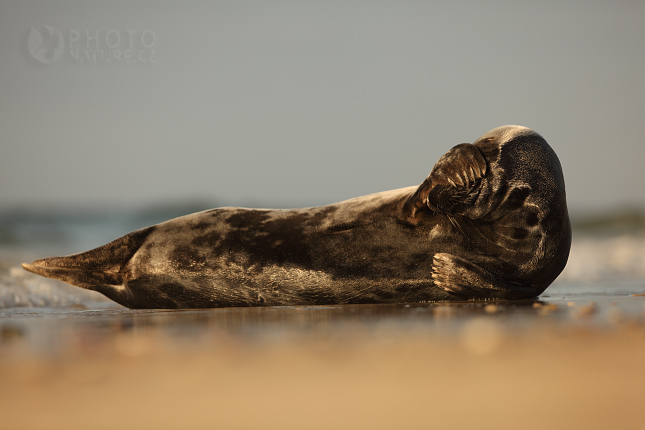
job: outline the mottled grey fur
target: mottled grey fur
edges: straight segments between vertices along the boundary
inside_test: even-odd
[[[194,308],[203,307],[407,302],[493,298],[516,299],[534,297],[543,292],[565,267],[570,248],[571,236],[562,170],[556,154],[541,136],[526,127],[506,126],[492,130],[471,144],[459,144],[441,157],[426,180],[420,186],[379,193],[320,207],[289,210],[265,210],[234,208],[220,208],[185,216],[133,232],[95,250],[66,257],[45,258],[22,266],[29,271],[97,291],[130,308]]]

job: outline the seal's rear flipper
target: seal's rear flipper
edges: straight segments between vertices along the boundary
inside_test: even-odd
[[[93,290],[95,286],[102,284],[115,285],[121,285],[123,281],[119,271],[120,266],[116,265],[112,267],[99,270],[91,270],[78,267],[73,267],[83,255],[81,253],[76,255],[65,257],[55,257],[36,260],[31,263],[22,263],[22,267],[28,271],[47,278],[57,279],[82,288]]]
[[[121,296],[124,292],[124,268],[127,263],[137,251],[150,233],[156,228],[153,226],[133,232],[98,248],[85,252],[64,257],[54,257],[35,260],[31,264],[23,263],[22,267],[28,271],[46,277],[61,280],[75,286],[100,292],[119,303],[119,300],[113,296]]]
[[[540,292],[533,287],[526,285],[507,281],[464,259],[447,253],[434,254],[432,274],[434,285],[441,288],[450,293],[465,299],[524,299],[538,296]]]

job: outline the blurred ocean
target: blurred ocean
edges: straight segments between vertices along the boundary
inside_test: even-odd
[[[184,204],[152,207],[142,211],[128,210],[99,211],[85,210],[20,209],[0,210],[0,308],[5,311],[28,308],[34,312],[55,308],[99,309],[118,306],[101,295],[59,282],[32,275],[21,268],[21,262],[49,256],[66,255],[95,248],[136,229],[155,224],[179,216],[215,207],[213,203],[198,202]],[[645,291],[645,212],[635,209],[623,210],[586,217],[572,217],[574,237],[568,264],[564,271],[545,294],[555,294],[572,290],[611,294],[620,291]]]

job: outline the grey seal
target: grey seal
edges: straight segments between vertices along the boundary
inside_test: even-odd
[[[312,305],[354,303],[395,303],[481,299],[525,299],[540,295],[564,269],[569,255],[571,235],[562,168],[554,151],[540,135],[527,127],[503,126],[488,132],[471,144],[458,144],[441,157],[421,185],[364,196],[329,205],[302,209],[274,210],[235,208],[217,208],[177,218],[130,233],[99,248],[70,256],[46,258],[22,265],[27,271],[99,292],[128,308],[205,308],[235,306]]]

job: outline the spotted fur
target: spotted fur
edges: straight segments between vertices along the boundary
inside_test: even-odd
[[[287,210],[218,208],[178,218],[131,233],[94,250],[66,257],[45,258],[23,266],[26,270],[98,292],[129,308],[183,308],[409,302],[492,298],[519,299],[540,295],[566,266],[571,238],[562,170],[556,154],[541,136],[526,127],[506,126],[492,130],[473,143],[457,145],[440,158],[425,181],[420,185],[361,197],[321,207]]]

